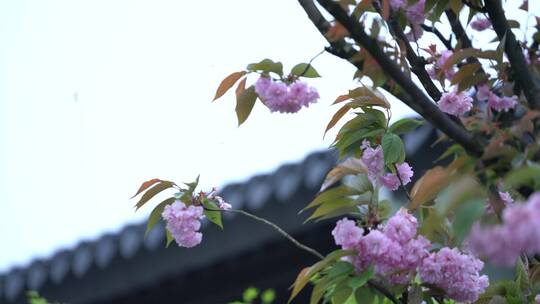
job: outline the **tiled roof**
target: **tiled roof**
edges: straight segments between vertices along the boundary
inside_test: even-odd
[[[141,251],[152,251],[164,245],[164,238],[163,227],[158,225],[144,238],[146,222],[126,226],[119,233],[105,234],[96,240],[81,242],[75,248],[59,251],[50,258],[35,260],[26,267],[19,267],[0,275],[0,303],[11,303],[19,299],[26,290],[39,290],[47,283],[61,284],[68,277],[82,278],[91,268],[104,269],[117,257],[129,259]],[[310,155],[300,163],[283,165],[273,173],[254,176],[246,182],[231,184],[224,187],[221,194],[225,199],[233,204],[234,208],[241,208],[255,212],[270,201],[286,202],[301,188],[312,189],[316,191],[326,174],[336,161],[335,155],[329,152],[319,152]]]
[[[59,251],[50,258],[35,260],[25,267],[17,267],[6,273],[0,275],[0,303],[13,303],[22,301],[24,292],[28,290],[39,290],[46,286],[65,284],[69,280],[82,278],[92,271],[102,271],[108,269],[115,260],[129,260],[143,252],[153,252],[164,246],[163,224],[158,225],[144,238],[146,222],[137,224],[130,224],[117,233],[108,233],[95,240],[82,242],[73,248]],[[302,162],[295,164],[287,164],[280,167],[273,173],[254,176],[246,182],[230,184],[224,187],[221,194],[226,200],[232,203],[234,208],[239,208],[255,212],[270,203],[291,203],[300,192],[312,197],[318,190],[326,174],[336,162],[336,155],[332,152],[318,152],[309,155]],[[422,156],[427,149],[419,149],[435,139],[435,131],[429,126],[423,126],[413,133],[406,136],[405,142],[408,155],[414,159],[409,159],[415,166],[415,172],[418,176],[422,162],[424,167],[431,165],[432,158]],[[294,220],[289,229],[302,226],[300,220]],[[229,246],[238,246],[235,242]],[[226,213],[227,217],[235,216]]]

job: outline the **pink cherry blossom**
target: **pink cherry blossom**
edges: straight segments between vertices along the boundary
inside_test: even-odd
[[[307,107],[318,100],[319,95],[316,89],[299,80],[294,81],[292,84],[288,85],[280,81],[275,81],[267,77],[260,77],[255,84],[255,90],[258,95],[271,112],[292,113],[296,113],[303,107]]]
[[[172,235],[179,246],[184,247],[193,247],[201,243],[202,239],[202,233],[198,232],[200,228],[201,224],[199,220],[203,217],[203,208],[200,206],[192,206],[194,205],[187,206],[181,201],[177,200],[173,204],[165,206],[162,216],[166,223],[166,228]]]
[[[488,104],[491,109],[501,112],[500,111],[508,112],[510,109],[514,109],[518,102],[518,97],[514,95],[515,96],[508,97],[506,96],[500,97],[493,93],[490,93],[488,99]]]
[[[407,0],[390,0],[390,6],[393,11],[396,11],[403,7],[407,4]]]
[[[437,252],[431,253],[423,260],[419,270],[421,279],[425,282],[433,284],[446,291],[449,297],[460,302],[472,302],[476,301],[489,285],[488,276],[478,274],[483,267],[483,263],[474,256],[459,252],[456,248],[451,249],[446,246]]]
[[[502,215],[503,223],[489,227],[482,227],[478,222],[474,225],[471,231],[468,242],[472,251],[482,256],[486,257],[495,264],[502,265],[512,265],[522,252],[530,254],[540,253],[540,192],[536,192],[530,196],[526,203],[511,203],[504,209]],[[503,200],[509,199],[500,195]]]
[[[379,177],[379,182],[385,187],[392,191],[394,191],[398,189],[400,185],[400,183],[399,179],[395,174],[391,173],[388,173],[384,175]]]
[[[379,180],[383,186],[393,191],[398,189],[402,182],[404,186],[411,182],[411,179],[414,173],[411,167],[408,163],[404,162],[404,163],[396,165],[399,177],[395,174],[391,173],[388,173],[380,177]],[[400,181],[401,178],[401,182]]]
[[[354,221],[343,218],[337,222],[336,227],[333,229],[332,234],[335,240],[335,244],[342,246],[342,248],[347,250],[355,248],[360,241],[363,234],[363,228],[357,227]]]
[[[488,28],[491,27],[491,22],[489,19],[485,18],[477,18],[470,23],[471,27],[472,28],[477,31],[483,31]]]
[[[479,101],[487,101],[489,97],[490,91],[490,87],[486,84],[485,83],[480,85],[477,88],[476,97],[478,100]]]
[[[460,92],[452,91],[447,93],[444,93],[438,103],[439,108],[444,112],[453,115],[458,116],[462,116],[472,108],[472,98],[464,92]]]
[[[364,141],[363,146],[362,144],[363,150],[362,156],[361,158],[368,170],[368,175],[372,182],[376,182],[379,176],[383,173],[384,167],[384,157],[382,147],[379,145],[374,148],[371,147],[367,141]]]
[[[425,0],[418,0],[417,2],[411,5],[406,8],[406,14],[407,20],[413,24],[417,24],[418,25],[423,23],[426,17],[424,12],[425,8]]]
[[[417,222],[416,218],[409,213],[405,208],[401,208],[394,216],[390,218],[386,224],[383,229],[384,234],[392,240],[397,242],[401,244],[405,244],[414,238],[416,234]]]

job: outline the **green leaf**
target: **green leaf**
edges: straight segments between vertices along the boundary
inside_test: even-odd
[[[520,287],[523,290],[527,290],[531,288],[531,283],[530,283],[528,271],[521,258],[520,257],[517,261],[516,266],[516,272],[515,270],[516,276],[516,282]]]
[[[505,178],[505,189],[516,189],[522,186],[530,186],[534,188],[532,189],[538,190],[540,187],[540,167],[524,167],[519,169],[511,171]]]
[[[355,290],[363,286],[372,278],[374,274],[374,270],[373,266],[371,266],[360,274],[350,279],[348,283],[351,288]]]
[[[222,229],[223,229],[223,227],[221,215],[221,211],[217,211],[207,210],[208,209],[219,210],[219,207],[213,202],[206,199],[203,199],[203,204],[205,208],[204,210],[204,214],[208,219],[210,221]]]
[[[332,304],[344,304],[349,298],[353,291],[347,284],[347,280],[345,280],[336,286],[336,287],[333,293],[332,302]]]
[[[382,139],[382,148],[383,148],[385,164],[390,165],[394,163],[402,163],[405,158],[405,152],[403,143],[400,137],[395,134],[391,133],[386,133]]]
[[[193,193],[198,185],[200,177],[200,174],[195,180],[195,181],[187,183],[183,183],[189,188],[185,189],[182,189],[179,199],[181,201],[187,205],[191,205],[192,203],[192,199]]]
[[[333,213],[335,213],[343,209],[349,210],[349,207],[353,207],[359,205],[357,201],[351,198],[346,197],[342,197],[337,199],[327,202],[321,205],[307,218],[305,222]],[[336,216],[340,214],[334,215]]]
[[[335,278],[339,276],[346,276],[350,274],[354,271],[354,268],[352,264],[348,262],[343,261],[339,261],[334,264],[334,265],[330,270],[328,274],[329,277],[334,278]]]
[[[360,173],[349,179],[343,181],[344,185],[345,185],[355,190],[354,194],[362,194],[368,191],[372,191],[373,189],[373,185],[371,181],[369,179],[367,174],[365,173]]]
[[[358,304],[369,303],[375,303],[375,295],[369,288],[365,287],[357,289],[356,288],[355,295],[356,301]]]
[[[172,242],[173,240],[174,242],[174,238],[171,233],[167,228],[166,231],[166,247],[168,247]]]
[[[319,73],[315,70],[311,64],[305,63],[301,63],[296,65],[292,68],[291,73],[292,75],[304,77],[309,78],[314,78],[321,77]]]
[[[456,239],[458,243],[461,243],[468,234],[474,222],[480,218],[484,212],[485,206],[484,202],[482,200],[474,199],[465,202],[458,206],[455,212],[455,218],[453,224],[453,228]]]
[[[238,126],[245,122],[252,110],[254,106],[257,96],[254,86],[250,86],[249,88],[244,91],[238,96],[237,101],[236,108],[235,108],[238,120]]]
[[[157,184],[145,192],[139,201],[135,204],[136,210],[140,208],[151,199],[156,195],[163,191],[172,187],[173,187],[174,183],[169,181],[159,181]]]
[[[265,59],[258,63],[254,63],[250,64],[247,66],[247,70],[252,71],[261,71],[269,73],[271,72],[275,73],[280,76],[283,76],[283,66],[281,62],[275,62],[269,59]]]
[[[147,235],[155,225],[160,219],[164,209],[166,205],[169,205],[173,203],[176,199],[172,197],[165,200],[156,206],[151,213],[148,220],[146,229],[145,234],[145,238]]]
[[[334,262],[344,256],[352,255],[354,251],[336,250],[327,255],[324,259],[318,262],[312,266],[304,268],[298,275],[295,281],[292,286],[293,290],[289,299],[288,302],[289,304],[307,284],[309,282],[310,278],[326,267],[333,262]]]
[[[332,188],[319,194],[314,200],[303,209],[304,210],[320,205],[326,202],[331,201],[354,194],[356,192],[352,189],[344,185],[340,185],[340,186]]]
[[[389,127],[389,132],[396,134],[404,134],[409,132],[424,124],[425,121],[421,120],[408,118],[398,120]]]
[[[250,287],[246,289],[243,294],[243,301],[247,302],[251,302],[256,299],[259,293],[258,289],[253,287]]]
[[[431,15],[429,15],[428,19],[434,22],[434,23],[440,20],[440,18],[442,14],[448,5],[450,1],[451,0],[438,0],[433,10]]]
[[[362,107],[362,109],[365,113],[365,115],[367,115],[373,119],[378,123],[378,126],[382,128],[386,127],[387,121],[385,114],[381,111],[376,109],[366,107]]]

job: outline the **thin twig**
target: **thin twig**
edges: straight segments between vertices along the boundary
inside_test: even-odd
[[[396,164],[394,163],[393,162],[393,166],[396,171],[396,174],[400,183],[400,185],[402,189],[406,195],[410,203],[412,200],[408,191],[405,187],[405,186],[403,182],[399,173],[399,171]]]
[[[430,26],[423,24],[421,26],[424,30],[432,33],[438,37],[439,39],[444,45],[448,50],[453,50],[453,47],[451,41],[452,41],[452,37],[451,35],[449,39],[446,39],[442,33],[434,26]]]
[[[369,280],[368,282],[368,286],[376,290],[385,296],[389,299],[394,303],[397,304],[402,303],[397,298],[380,283],[374,280]]]
[[[226,212],[242,214],[243,215],[270,226],[285,237],[290,241],[297,247],[314,255],[320,259],[324,259],[324,255],[323,255],[314,249],[307,246],[301,243],[281,228],[277,225],[270,221],[263,218],[257,216],[246,211],[238,209],[231,209],[227,210],[223,209],[214,209],[203,207],[206,210],[211,211]]]
[[[451,9],[444,11],[447,17],[451,26],[452,30],[455,35],[457,40],[461,43],[461,48],[473,48],[472,42],[468,36],[459,19],[457,15]],[[479,60],[475,57],[469,57],[465,60],[469,63],[476,63],[480,64],[479,73],[486,74]]]
[[[406,57],[411,67],[411,71],[416,75],[427,92],[433,100],[438,101],[442,95],[438,88],[435,85],[425,68],[427,62],[424,58],[417,55],[413,49],[401,27],[395,15],[392,14],[389,18],[388,23],[391,34],[405,46],[405,50],[400,50],[405,52]],[[374,1],[373,4],[374,8],[382,15],[382,10],[378,1]]]
[[[312,63],[315,59],[326,51],[326,49],[324,49],[312,58],[311,59],[308,63],[306,67],[303,72],[299,75],[297,76],[300,77],[301,77],[305,75],[311,66]]]

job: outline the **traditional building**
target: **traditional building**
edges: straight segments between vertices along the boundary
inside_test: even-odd
[[[180,248],[173,244],[166,249],[162,223],[158,225],[144,238],[146,222],[127,226],[118,233],[106,234],[96,240],[82,242],[72,249],[59,251],[50,258],[36,260],[26,267],[13,269],[0,275],[0,303],[25,303],[25,290],[36,290],[48,300],[69,303],[163,303],[208,304],[225,303],[240,298],[244,289],[250,286],[275,289],[278,297],[275,303],[285,303],[289,295],[288,289],[301,269],[316,262],[316,258],[296,247],[270,227],[241,216],[227,214],[224,219],[225,230],[220,230],[213,225],[203,226],[204,239],[201,245],[190,249]],[[276,223],[302,242],[326,254],[336,249],[330,233],[334,225],[334,220],[302,224],[308,214],[297,214],[306,204],[314,198],[326,174],[336,162],[335,153],[329,152],[312,153],[301,163],[284,165],[271,174],[258,175],[245,182],[227,185],[223,188],[222,196],[236,208],[244,209]],[[406,149],[417,178],[427,168],[433,165],[434,155],[440,155],[443,147],[429,148],[436,138],[435,130],[425,125],[405,138]],[[309,292],[302,292],[296,303],[308,303]]]

